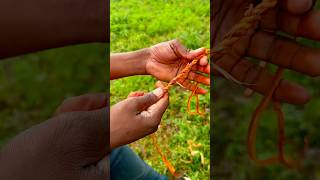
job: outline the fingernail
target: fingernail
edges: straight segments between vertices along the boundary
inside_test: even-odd
[[[154,92],[151,92],[159,98],[161,98],[163,96],[164,92],[162,88],[158,88],[152,91]]]

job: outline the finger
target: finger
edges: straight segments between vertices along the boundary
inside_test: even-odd
[[[292,14],[299,15],[303,14],[307,12],[312,9],[313,6],[315,1],[311,0],[281,0],[280,3],[281,7],[287,11]]]
[[[145,122],[152,126],[153,127],[159,125],[162,117],[166,110],[169,104],[169,98],[168,94],[165,94],[159,101],[152,105],[145,111],[141,113],[141,116],[146,117],[152,117],[150,118],[142,118],[143,120],[147,121],[154,120],[151,122]]]
[[[192,69],[194,71],[196,71],[207,74],[210,74],[210,65],[208,64],[207,66],[203,66],[197,65],[193,66]]]
[[[145,92],[141,91],[137,91],[135,92],[131,92],[127,97],[127,98],[134,97],[142,96],[146,94]]]
[[[110,159],[109,161],[110,155],[106,156],[101,160],[98,161],[100,162],[96,162],[90,165],[88,165],[82,168],[78,175],[75,179],[80,180],[100,180],[111,179],[109,178],[110,174]]]
[[[153,91],[142,96],[136,97],[134,100],[136,104],[135,104],[138,110],[143,110],[149,107],[154,104],[165,94],[163,89],[162,88],[158,88],[154,90]]]
[[[188,79],[192,81],[193,81],[209,86],[210,84],[210,79],[209,77],[205,77],[204,75],[193,72],[190,72],[188,75]]]
[[[164,88],[165,86],[161,81],[157,81],[156,83],[156,87],[159,88]]]
[[[79,153],[84,157],[79,157],[83,163],[84,163],[82,167],[87,167],[93,164],[95,164],[104,157],[105,157],[110,150],[109,143],[109,135],[108,130],[109,124],[107,118],[109,114],[106,107],[98,110],[87,112],[81,114],[80,118],[74,118],[73,125],[73,129],[77,132],[72,132],[77,135],[77,139],[72,140],[78,142],[74,144],[80,148],[83,153]],[[78,147],[74,147],[75,149]]]
[[[159,81],[156,82],[156,87],[158,88],[162,88],[163,89],[165,94],[169,94],[169,91],[164,89],[165,88],[165,84],[163,82]]]
[[[205,54],[206,51],[205,48],[198,48],[200,49],[192,50],[186,54],[188,55],[185,57],[189,60],[193,60],[198,57]],[[202,59],[202,63],[207,63],[203,65],[206,65],[208,63],[207,60],[207,56],[205,56],[201,58],[204,59],[202,58],[206,57],[205,60],[203,60]]]
[[[175,54],[178,58],[186,58],[188,54],[188,51],[186,47],[181,44],[179,40],[175,39],[170,41],[169,40],[169,44],[171,48]]]
[[[283,37],[277,36],[271,33],[263,32],[262,31],[255,34],[252,38],[247,52],[249,56],[258,58],[263,60],[285,68],[291,69],[298,72],[312,76],[316,76],[320,75],[320,50],[303,46],[292,40]]]
[[[241,59],[237,60],[230,58],[224,58],[218,61],[217,65],[229,72],[229,73],[239,81],[249,84],[253,84],[246,86],[261,94],[266,95],[270,89],[272,85],[273,81],[273,76],[265,69],[255,65],[246,59]],[[304,104],[310,100],[309,93],[302,87],[294,83],[284,80],[279,84],[279,85],[274,94],[274,99],[281,102],[286,102],[292,104]],[[214,71],[214,74],[219,74],[219,73]]]
[[[199,61],[199,65],[201,66],[205,66],[208,65],[208,57],[207,56],[203,56]]]
[[[297,35],[300,36],[316,40],[320,40],[320,11],[311,11],[311,12],[301,18],[297,26]]]
[[[320,11],[314,10],[311,11],[304,15],[298,16],[291,14],[287,12],[279,12],[275,10],[273,10],[269,12],[263,17],[263,21],[261,23],[261,27],[262,29],[271,30],[279,30],[289,34],[293,36],[298,36],[307,38],[315,40],[320,40]]]
[[[188,80],[184,80],[186,81],[180,82],[179,83],[182,87],[191,91],[195,91],[193,90],[197,89],[195,93],[198,94],[206,94],[208,91],[207,90],[200,87],[197,87],[195,84]]]
[[[107,102],[107,94],[105,93],[98,93],[94,94],[87,94],[75,97],[72,97],[65,100],[64,101],[57,109],[55,114],[59,114],[67,112],[78,111],[87,111],[99,109],[103,107],[106,107],[108,103]]]
[[[96,163],[104,157],[105,157],[110,150],[109,143],[109,125],[108,121],[109,113],[109,109],[105,107],[97,110],[89,111],[80,111],[74,112],[64,113],[51,119],[47,121],[48,125],[46,130],[50,133],[54,132],[52,137],[55,137],[55,145],[60,145],[52,148],[58,148],[66,153],[59,154],[64,158],[69,158],[70,161],[75,160],[77,161],[76,165],[80,167],[86,167]]]
[[[165,94],[159,101],[148,108],[148,110],[149,112],[157,117],[162,117],[162,116],[166,110],[169,104],[169,98],[168,94]]]
[[[205,53],[205,48],[200,48],[196,50],[191,50],[189,53],[186,47],[181,44],[178,40],[173,40],[168,42],[170,46],[173,50],[178,58],[182,58],[180,57],[190,60],[192,60],[197,57]]]

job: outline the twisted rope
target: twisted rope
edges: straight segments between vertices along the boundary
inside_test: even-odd
[[[197,64],[202,57],[208,54],[208,50],[206,50],[205,54],[197,57],[185,66],[183,70],[180,71],[178,75],[171,80],[164,88],[165,90],[169,90],[169,88],[173,86],[175,84],[180,84],[179,81],[183,81],[182,82],[186,80],[188,76],[188,75],[192,69],[193,66]]]
[[[253,114],[249,127],[247,141],[247,147],[250,158],[258,164],[262,165],[266,165],[278,162],[290,168],[297,167],[297,162],[291,159],[286,159],[284,153],[284,143],[285,139],[284,134],[284,117],[280,103],[273,100],[273,95],[276,89],[279,85],[281,81],[284,69],[279,67],[274,77],[272,87],[265,97],[263,98]],[[223,55],[228,53],[228,49],[232,48],[235,43],[248,34],[250,30],[255,29],[256,25],[261,19],[261,15],[277,5],[277,0],[263,0],[260,4],[255,7],[251,6],[245,13],[244,16],[230,31],[223,39],[221,43],[211,50],[206,50],[206,55],[214,56],[213,63],[213,68],[223,75],[225,78],[242,85],[247,85],[247,84],[239,81],[214,62],[215,59],[219,59]],[[274,110],[277,114],[278,128],[278,155],[273,156],[262,160],[257,157],[255,144],[256,142],[256,133],[261,115],[271,101],[272,101]],[[182,71],[166,85],[164,89],[169,90],[175,83],[180,85],[179,81],[183,81],[187,79],[189,73],[194,65],[196,65],[203,56],[195,58],[191,63],[188,63]],[[177,177],[176,170],[161,151],[160,147],[157,145],[155,136],[153,133],[152,138],[158,152],[169,170],[174,177]],[[190,101],[197,90],[198,84],[196,86],[188,100],[188,111],[190,114]],[[196,96],[197,104],[197,110],[196,114],[202,114],[198,111],[199,107],[198,96]]]
[[[268,10],[276,6],[277,2],[277,0],[263,0],[260,4],[253,8],[252,6],[245,12],[244,16],[239,22],[239,23],[234,26],[224,38],[221,43],[218,44],[211,52],[213,56],[221,54],[230,48],[239,40],[244,37],[248,33],[250,29],[253,29],[257,22],[261,21],[261,15],[267,11]]]
[[[281,81],[284,69],[280,67],[277,70],[273,80],[273,83],[271,88],[267,94],[261,101],[257,107],[251,119],[248,132],[247,141],[247,147],[250,159],[260,165],[266,165],[276,163],[280,163],[290,168],[294,168],[299,166],[298,162],[291,159],[286,159],[284,151],[285,140],[284,131],[284,117],[283,113],[281,109],[281,104],[273,100],[273,96],[277,87],[278,87]],[[212,50],[212,56],[217,59],[223,55],[239,40],[248,34],[250,30],[255,29],[257,24],[261,19],[261,15],[270,9],[277,5],[277,0],[263,0],[260,4],[255,7],[251,6],[245,13],[243,18],[231,30],[224,38],[221,43]],[[261,115],[268,105],[272,101],[274,110],[277,114],[278,128],[278,154],[274,156],[264,159],[258,159],[256,152],[256,134],[260,119]],[[221,68],[216,64],[214,64],[214,68],[228,79],[230,79],[239,84],[239,83],[233,80],[234,79],[231,75],[224,71],[221,71]]]
[[[208,49],[207,48],[204,54],[197,57],[189,63],[179,72],[177,76],[172,79],[163,89],[168,91],[173,85],[178,84],[181,86],[180,82],[184,82],[188,77],[189,74],[192,69],[193,66],[197,64],[202,57],[207,55],[210,53]],[[171,174],[176,178],[179,179],[182,175],[183,174],[177,173],[176,169],[168,159],[161,149],[157,142],[157,138],[155,134],[155,133],[150,135],[152,139],[152,141],[158,153],[161,157],[162,160]],[[198,83],[196,83],[194,88],[191,94],[188,99],[187,109],[189,114],[195,114],[202,115],[202,112],[200,112],[199,107],[199,101],[198,94],[197,96],[196,92],[198,89]],[[191,112],[191,100],[194,95],[196,98],[196,110],[195,112]]]

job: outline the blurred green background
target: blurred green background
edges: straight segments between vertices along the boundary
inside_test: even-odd
[[[56,109],[66,98],[83,94],[97,92],[106,92],[107,88],[107,46],[103,44],[86,44],[54,49],[18,57],[2,60],[0,62],[0,147],[4,145],[8,140],[24,130],[36,124],[43,122],[51,117]]]
[[[177,38],[186,46],[193,49],[201,47],[209,47],[210,9],[210,0],[147,0],[143,1],[137,0],[111,0],[111,52],[125,52],[148,47],[155,44]],[[158,142],[170,160],[177,169],[184,172],[192,179],[209,179],[210,146],[209,131],[210,127],[209,118],[209,95],[199,97],[201,105],[205,107],[207,111],[205,117],[187,115],[187,99],[190,93],[178,87],[175,87],[170,90],[170,104],[167,111],[164,116],[158,132]],[[135,76],[112,81],[110,85],[111,99],[111,103],[114,104],[126,98],[129,93],[133,91],[150,91],[154,89],[156,80],[149,76]],[[144,160],[161,174],[169,174],[159,155],[153,146],[151,138],[147,137],[137,142],[130,145]],[[189,144],[194,145],[198,143],[199,147],[192,147],[192,152],[188,149]]]
[[[215,79],[214,89],[213,108],[214,117],[213,124],[213,159],[214,165],[210,167],[213,169],[214,179],[274,179],[285,180],[289,179],[293,180],[297,179],[301,180],[310,179],[315,180],[320,178],[320,114],[320,78],[312,78],[290,71],[286,71],[285,78],[303,85],[309,91],[313,98],[309,103],[304,106],[283,105],[283,110],[285,114],[285,130],[287,142],[286,145],[286,152],[295,158],[302,161],[303,165],[301,169],[295,170],[291,170],[279,165],[273,165],[265,167],[259,167],[249,159],[246,147],[246,141],[249,123],[252,115],[261,98],[261,95],[255,95],[251,98],[246,98],[243,96],[244,88],[232,84],[221,79]],[[257,136],[257,154],[261,157],[266,157],[275,153],[276,151],[277,126],[274,112],[270,109],[263,114]],[[298,154],[304,147],[303,140],[306,136],[309,142],[309,147],[304,160]],[[303,39],[298,40],[306,46],[320,48],[320,43]],[[317,8],[319,9],[320,5],[318,0]],[[268,66],[269,68],[274,70],[274,67]]]

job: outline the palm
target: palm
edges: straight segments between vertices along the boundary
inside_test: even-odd
[[[199,55],[204,55],[205,52],[203,48],[189,52],[185,47],[176,40],[171,40],[173,41],[164,42],[151,47],[150,50],[150,56],[147,61],[146,65],[146,69],[147,73],[155,77],[159,80],[164,81],[169,81],[175,77],[185,66],[189,62],[195,58],[201,56]],[[200,72],[207,74],[211,72],[207,60],[207,56],[203,56],[200,61],[198,65],[190,72],[187,80],[181,83],[184,87],[190,90],[194,90],[195,86],[191,81],[195,81],[205,85],[211,84],[209,78],[197,73]],[[206,91],[200,88],[197,92],[200,93],[205,93]]]
[[[162,45],[157,45],[153,47],[152,46],[151,54],[150,58],[147,64],[147,67],[148,73],[154,76],[158,79],[164,81],[169,81],[175,77],[187,62],[184,58],[180,57],[177,56],[172,48],[167,44],[160,44]]]

